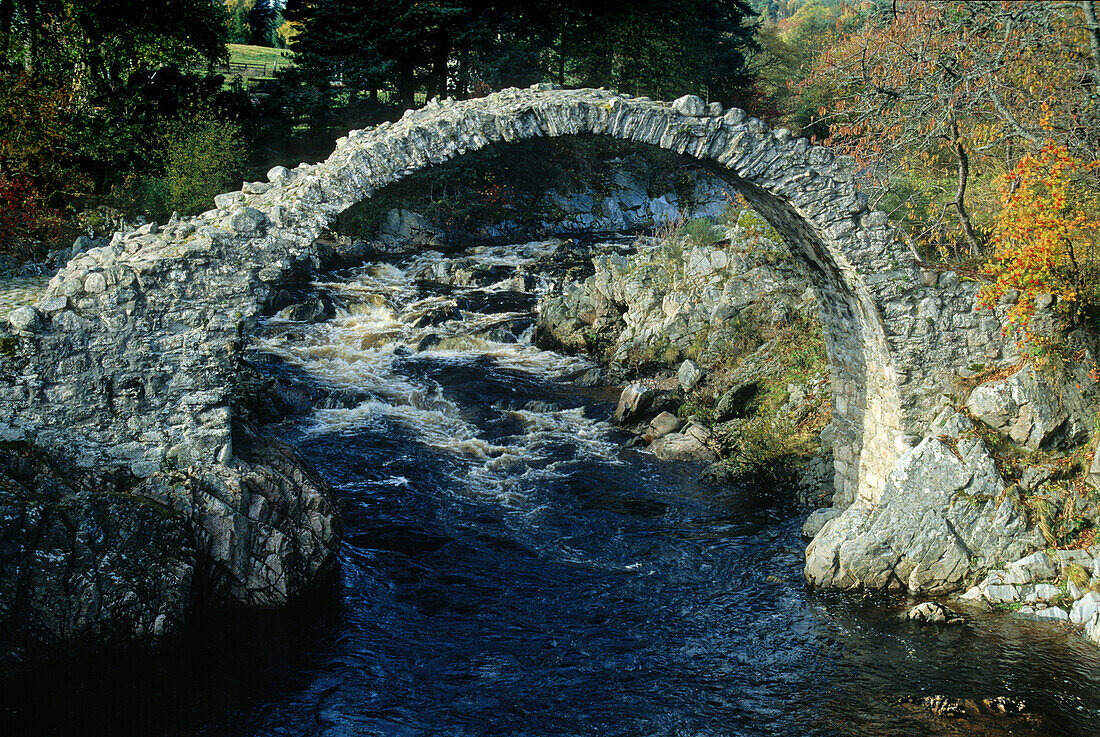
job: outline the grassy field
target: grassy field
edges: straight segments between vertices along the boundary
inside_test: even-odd
[[[292,58],[292,52],[285,49],[279,49],[267,47],[242,44],[231,44],[227,45],[230,53],[230,62],[235,64],[240,63],[272,66],[277,63],[280,67]]]
[[[289,50],[242,44],[228,44],[230,57],[228,71],[230,76],[239,76],[247,83],[255,80],[272,78],[275,70],[283,68],[292,62],[293,54]]]

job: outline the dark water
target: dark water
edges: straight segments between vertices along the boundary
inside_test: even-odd
[[[332,388],[360,387],[370,398],[352,406],[321,410],[284,430],[337,488],[343,500],[347,535],[335,590],[316,593],[290,613],[206,617],[185,640],[155,659],[135,657],[106,665],[75,662],[3,697],[0,734],[229,735],[885,735],[965,734],[1100,735],[1100,651],[1071,631],[1001,615],[977,616],[958,629],[925,628],[899,619],[905,601],[869,600],[810,592],[802,581],[801,517],[786,489],[697,484],[697,469],[625,449],[604,420],[611,408],[607,396],[563,381],[577,365],[523,343],[483,342],[419,353],[392,349],[410,337],[407,332],[382,347],[361,348],[364,332],[388,330],[407,318],[395,309],[389,319],[370,312],[344,316],[328,327],[272,325],[268,349]],[[1027,698],[1042,720],[985,724],[941,720],[891,704],[891,697],[934,693],[976,698],[1006,694]],[[391,296],[390,305],[407,306],[410,297]],[[469,319],[451,334],[468,335]]]

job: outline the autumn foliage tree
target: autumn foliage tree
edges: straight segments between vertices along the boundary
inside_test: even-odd
[[[900,1],[870,5],[864,25],[821,56],[808,82],[830,90],[831,102],[819,111],[828,120],[833,142],[855,156],[877,183],[882,203],[891,203],[891,192],[904,200],[916,173],[924,174],[923,188],[940,190],[924,206],[923,221],[930,231],[951,211],[957,224],[953,233],[972,257],[981,254],[985,237],[972,217],[969,195],[976,169],[1014,168],[1014,159],[1025,151],[1036,151],[1052,138],[1076,156],[1094,159],[1100,144],[1100,100],[1096,94],[1100,71],[1088,18],[1095,2],[1065,3],[995,1],[926,2]],[[960,250],[953,247],[942,252],[958,257]],[[948,185],[946,172],[954,173]]]
[[[79,169],[66,116],[73,92],[61,82],[46,83],[21,70],[7,72],[0,70],[0,251],[27,256],[28,239],[36,240],[53,236],[61,222],[61,208],[65,202],[86,192],[88,181]]]
[[[64,217],[72,225],[78,210],[93,196],[112,197],[120,184],[140,169],[156,169],[159,163],[151,142],[168,121],[193,104],[193,96],[208,100],[222,93],[222,79],[211,77],[208,84],[198,71],[225,57],[225,8],[212,0],[174,0],[169,3],[133,2],[129,0],[0,0],[0,252],[25,257],[56,244],[35,244],[54,235],[55,227]]]
[[[1100,191],[1095,177],[1100,171],[1100,160],[1083,160],[1071,154],[1065,145],[1050,142],[1038,153],[1024,155],[1011,172],[1003,177],[1004,205],[995,222],[992,239],[994,252],[985,270],[994,280],[981,288],[978,305],[991,309],[1009,289],[1019,294],[1009,312],[1010,325],[1027,335],[1037,296],[1048,294],[1056,296],[1060,307],[1072,322],[1078,322],[1091,309],[1100,306]]]

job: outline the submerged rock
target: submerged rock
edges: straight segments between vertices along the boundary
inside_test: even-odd
[[[941,717],[958,718],[978,717],[983,715],[994,716],[1021,716],[1030,714],[1032,710],[1027,701],[1023,699],[1005,696],[967,699],[953,697],[941,694],[926,696],[907,696],[895,697],[893,701],[901,705],[914,707],[931,712]]]
[[[290,305],[282,309],[277,313],[280,318],[296,322],[318,322],[329,319],[335,315],[335,306],[329,298],[315,297],[304,302]]]
[[[964,619],[940,603],[929,601],[915,606],[907,612],[906,619],[926,623],[955,625],[964,623]]]

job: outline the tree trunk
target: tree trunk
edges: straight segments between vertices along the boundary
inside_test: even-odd
[[[403,59],[398,62],[398,93],[399,101],[402,107],[407,110],[413,108],[415,104],[415,85],[414,70],[411,61],[407,59]]]
[[[27,19],[27,36],[24,63],[24,70],[29,74],[34,74],[36,70],[35,63],[37,59],[38,49],[38,25],[37,8],[36,4],[32,2],[26,7]]]
[[[957,188],[953,204],[956,210],[960,225],[970,249],[970,256],[975,257],[980,256],[980,244],[965,205],[965,197],[969,171],[969,158],[960,136],[956,118],[952,114],[951,119],[952,142],[958,159],[957,182]]]
[[[468,97],[469,91],[469,72],[468,51],[464,48],[457,51],[458,65],[454,87],[454,96],[459,99],[464,99]]]
[[[450,36],[444,28],[438,34],[434,50],[433,67],[432,72],[434,89],[429,91],[428,97],[437,96],[443,98],[447,96],[447,79],[448,63],[450,56]]]
[[[1095,0],[1081,0],[1081,6],[1083,10],[1093,63],[1093,81],[1097,94],[1100,94],[1100,22],[1097,15]]]

